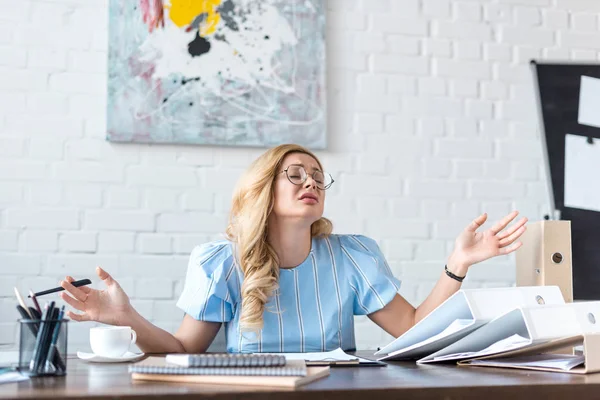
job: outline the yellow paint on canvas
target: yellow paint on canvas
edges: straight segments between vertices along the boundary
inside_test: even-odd
[[[222,0],[171,0],[170,6],[164,6],[169,9],[169,18],[179,27],[185,27],[190,25],[199,14],[206,13],[207,17],[201,25],[200,34],[202,36],[206,36],[214,33],[220,20],[220,15],[216,10]]]

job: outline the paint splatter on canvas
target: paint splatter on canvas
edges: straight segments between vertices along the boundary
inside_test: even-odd
[[[210,144],[242,146],[269,146],[292,142],[318,149],[326,146],[325,67],[325,19],[324,0],[110,0],[109,20],[108,140],[122,142]]]

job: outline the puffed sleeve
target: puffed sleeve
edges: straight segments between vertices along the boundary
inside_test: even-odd
[[[234,306],[234,295],[228,286],[229,282],[237,279],[233,270],[235,266],[231,244],[226,241],[219,241],[205,244],[194,248],[190,256],[183,291],[176,305],[185,312],[197,320],[216,322],[227,322],[232,319]]]
[[[360,235],[344,235],[341,239],[342,253],[347,259],[346,265],[350,270],[350,285],[354,295],[354,302],[353,306],[355,315],[367,315],[381,309],[393,299],[400,287],[400,280],[394,277],[378,245],[373,239]]]

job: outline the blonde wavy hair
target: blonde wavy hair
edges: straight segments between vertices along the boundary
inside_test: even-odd
[[[226,236],[236,245],[236,260],[244,275],[244,280],[241,290],[242,303],[241,308],[240,327],[241,331],[259,332],[263,327],[263,315],[266,304],[278,288],[279,272],[279,260],[272,246],[267,242],[268,232],[268,219],[273,209],[275,179],[282,167],[283,158],[292,153],[304,153],[314,158],[322,169],[322,165],[316,156],[304,147],[293,144],[284,144],[268,150],[253,162],[242,176],[234,191]],[[330,235],[333,227],[330,220],[322,217],[311,225],[311,237]]]

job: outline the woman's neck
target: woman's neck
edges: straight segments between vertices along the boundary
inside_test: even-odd
[[[269,224],[268,235],[267,239],[269,243],[273,248],[279,258],[280,268],[293,268],[301,264],[309,255],[311,248],[311,230],[310,226],[295,224],[274,219],[270,219]]]

